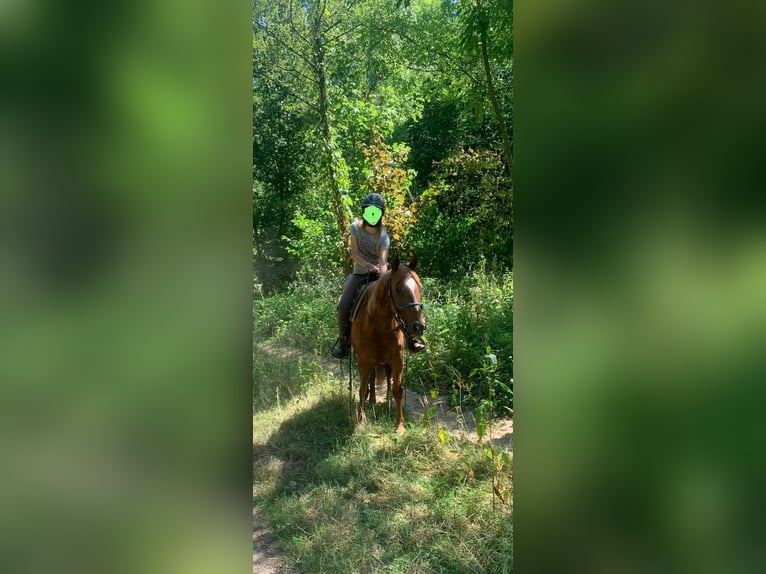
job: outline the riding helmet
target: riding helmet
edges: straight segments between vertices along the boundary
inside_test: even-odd
[[[362,210],[371,205],[378,207],[382,212],[385,212],[386,206],[384,198],[380,194],[376,193],[369,193],[362,199],[361,206]]]
[[[369,225],[375,227],[379,226],[380,222],[385,210],[385,202],[382,196],[376,193],[370,193],[364,197],[361,204],[362,208],[362,219]]]

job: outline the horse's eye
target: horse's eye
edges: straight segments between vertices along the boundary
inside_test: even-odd
[[[396,289],[397,294],[401,294],[402,292],[402,290],[401,286],[397,286]]]

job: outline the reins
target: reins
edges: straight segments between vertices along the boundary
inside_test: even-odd
[[[423,308],[423,303],[418,301],[409,302],[403,305],[398,305],[392,294],[391,285],[393,272],[389,272],[388,278],[386,283],[388,297],[395,309],[393,318],[397,323],[396,327],[389,329],[382,328],[376,325],[365,304],[365,311],[372,327],[377,330],[383,332],[394,332],[401,329],[407,337],[412,337],[407,329],[406,324],[400,314],[403,310],[413,307],[418,307]],[[369,298],[369,293],[367,295]]]
[[[391,286],[392,282],[393,272],[389,272],[386,284],[387,296],[394,309],[393,319],[398,323],[396,327],[389,329],[383,329],[376,325],[369,311],[368,304],[363,302],[370,325],[377,331],[392,333],[401,330],[408,339],[412,337],[407,328],[406,323],[400,313],[408,308],[417,307],[423,309],[424,305],[419,301],[413,301],[400,305],[394,299]],[[353,418],[353,375],[352,362],[354,351],[352,346],[349,355],[349,378],[348,382],[349,398],[349,408],[350,414]],[[407,395],[407,375],[408,357],[409,353],[403,352],[404,356],[402,378],[403,399],[406,405]],[[389,413],[390,416],[390,402],[391,398],[390,379],[387,394]],[[364,296],[371,299],[372,294],[368,288]],[[367,382],[360,382],[360,384],[370,384]],[[369,274],[367,278],[368,286],[369,284]],[[408,349],[406,343],[404,349]]]
[[[394,317],[399,326],[398,329],[401,329],[406,336],[411,338],[411,335],[407,329],[406,324],[400,314],[404,310],[410,308],[419,306],[422,310],[423,306],[423,303],[418,301],[413,301],[400,306],[394,298],[391,289],[392,277],[393,273],[390,273],[387,281],[387,294],[395,309]]]

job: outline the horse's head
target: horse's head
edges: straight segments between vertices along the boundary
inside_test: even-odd
[[[411,336],[421,336],[427,328],[422,315],[423,304],[421,298],[422,284],[416,272],[419,257],[415,254],[407,265],[402,265],[398,257],[394,257],[391,264],[391,273],[389,281],[389,295],[398,315],[403,323],[407,334]]]

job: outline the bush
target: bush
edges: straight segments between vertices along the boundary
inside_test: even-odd
[[[500,414],[513,404],[513,364],[512,360],[513,338],[513,278],[511,272],[496,276],[479,270],[458,280],[446,281],[423,277],[424,316],[428,325],[426,333],[427,351],[408,357],[407,383],[422,392],[434,391],[451,397],[453,404],[476,406],[491,399],[495,413]],[[327,356],[337,335],[335,309],[342,285],[341,278],[326,278],[311,282],[294,282],[286,293],[256,298],[253,305],[254,332],[256,341],[268,339],[279,344]]]
[[[256,342],[269,339],[276,343],[297,348],[304,351],[316,352],[322,354],[328,353],[337,336],[336,306],[342,287],[342,278],[334,277],[324,277],[311,282],[293,282],[286,292],[265,297],[256,297],[253,303],[254,338]]]
[[[444,282],[427,278],[423,279],[428,351],[409,358],[409,381],[425,392],[435,391],[450,396],[453,403],[475,405],[490,396],[490,386],[494,387],[494,403],[499,412],[513,405],[513,324],[513,280],[511,272],[496,277],[479,270],[460,280]],[[486,361],[489,354],[496,356],[496,365],[489,368]]]
[[[492,152],[467,150],[459,152],[436,165],[432,184],[420,197],[418,208],[418,224],[410,234],[413,248],[419,254],[424,272],[429,275],[441,278],[456,278],[479,269],[502,274],[512,268],[512,200],[510,180],[505,176],[503,165],[498,155]]]

